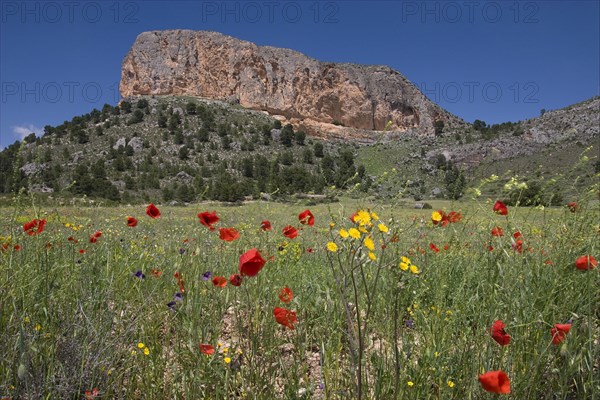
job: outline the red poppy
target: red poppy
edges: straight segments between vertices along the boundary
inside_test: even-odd
[[[448,214],[447,218],[450,223],[456,223],[461,221],[463,217],[461,213],[453,211]]]
[[[440,250],[438,249],[434,243],[430,243],[429,246],[432,251],[436,253],[439,253]]]
[[[516,231],[513,235],[514,239],[520,239],[518,238],[522,237],[522,235],[520,231]]]
[[[582,270],[590,270],[596,267],[598,264],[597,260],[592,256],[590,255],[584,255],[586,256],[582,256],[577,259],[575,264],[577,269]]]
[[[221,287],[221,288],[226,286],[227,284],[227,280],[225,277],[219,276],[215,276],[212,280],[213,285],[216,286]]]
[[[216,228],[212,225],[216,223],[220,220],[219,218],[216,214],[216,210],[212,212],[202,212],[198,214],[197,215],[201,224],[207,227],[212,231],[216,230],[214,229]]]
[[[237,287],[241,286],[242,282],[242,277],[238,274],[232,274],[229,279],[230,284]]]
[[[85,249],[80,249],[79,252],[80,254],[84,254],[86,252]]]
[[[575,213],[575,212],[579,211],[579,204],[575,202],[571,202],[567,204],[567,206],[571,212]]]
[[[313,215],[309,209],[307,209],[299,214],[298,218],[299,218],[300,223],[305,225],[314,226],[315,219]]]
[[[181,277],[181,273],[178,271],[176,272],[175,272],[174,276],[176,280],[181,293],[184,293],[185,291],[184,282]]]
[[[77,239],[76,239],[71,236],[69,236],[68,239],[68,241],[76,243],[78,243]]]
[[[215,353],[215,351],[214,346],[213,346],[209,344],[200,344],[199,346],[200,352],[207,355],[211,355]]]
[[[443,247],[444,250],[448,250],[449,249],[449,245],[447,244],[446,243]]]
[[[294,330],[294,325],[297,321],[296,312],[288,310],[284,308],[274,307],[274,315],[277,323],[287,327],[292,330]]]
[[[280,291],[278,295],[279,298],[282,302],[287,303],[291,302],[294,296],[292,290],[290,289],[287,286],[280,290]]]
[[[264,266],[265,262],[260,253],[254,248],[249,250],[240,256],[239,266],[240,276],[256,276]]]
[[[93,235],[94,237],[99,238],[102,236],[102,232],[100,231],[96,231]]]
[[[100,393],[99,389],[95,388],[94,388],[90,391],[85,391],[85,399],[88,400],[92,400],[99,396],[100,394]]]
[[[351,222],[355,223],[356,221],[355,222],[355,217],[358,215],[356,211],[355,213],[352,214],[349,218]]]
[[[272,227],[270,221],[266,220],[265,220],[261,222],[261,229],[264,231],[271,231],[272,229]]]
[[[552,341],[553,344],[556,345],[560,344],[565,338],[567,333],[570,331],[572,325],[570,324],[555,324],[553,328],[551,329]]]
[[[96,243],[97,241],[97,237],[93,235],[91,237],[90,235],[89,242],[92,243]]]
[[[41,219],[35,219],[31,221],[24,224],[23,227],[24,231],[30,236],[33,236],[39,234],[43,232],[45,227],[46,221],[45,219],[39,220]]]
[[[159,217],[161,214],[158,208],[152,203],[151,204],[147,206],[146,213],[150,217],[155,219]]]
[[[289,226],[284,227],[282,233],[283,231],[283,235],[291,239],[294,239],[298,234],[298,230],[292,226],[288,225]]]
[[[22,249],[20,245],[16,244],[15,244],[13,248],[14,248],[15,251],[20,251]]]
[[[151,274],[156,277],[158,278],[159,277],[164,273],[157,268],[153,268],[151,271]]]
[[[239,233],[236,229],[232,228],[219,228],[220,239],[224,241],[230,242],[234,241],[240,237]]]
[[[496,320],[490,329],[491,334],[493,339],[498,343],[503,346],[508,345],[510,342],[511,337],[506,333],[504,329],[505,325],[501,320]]]
[[[522,248],[523,242],[520,238],[519,240],[516,240],[512,245],[513,250],[518,253],[522,253]]]
[[[493,251],[494,249],[494,247],[490,245],[488,245],[487,250],[489,251]]]
[[[491,231],[491,235],[494,236],[498,237],[503,236],[503,229],[501,227],[495,226]]]
[[[498,214],[501,215],[506,215],[508,214],[508,210],[506,205],[501,201],[497,200],[493,207],[493,211]]]
[[[128,216],[127,219],[127,224],[129,227],[133,227],[137,226],[138,222],[137,219],[131,216]]]
[[[441,220],[437,221],[439,220],[432,219],[432,221],[434,225],[438,225],[438,224],[443,227],[447,226],[450,221],[449,222],[448,215],[442,210],[437,210],[437,213],[439,213],[441,217]]]
[[[510,383],[509,379],[507,375],[504,371],[489,371],[479,376],[479,380],[484,390],[494,393],[501,394],[510,394]]]

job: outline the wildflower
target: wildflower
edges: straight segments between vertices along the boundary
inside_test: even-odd
[[[231,242],[237,240],[240,236],[239,232],[236,229],[232,228],[219,228],[220,238],[220,239],[224,241]]]
[[[151,204],[147,206],[146,213],[149,216],[154,219],[157,219],[161,214],[158,208],[152,203]]]
[[[315,219],[313,215],[309,209],[307,209],[299,214],[298,218],[299,218],[300,223],[305,225],[314,226]]]
[[[508,214],[508,210],[507,207],[502,201],[498,200],[494,205],[493,207],[493,211],[498,214],[501,215],[506,215]]]
[[[184,282],[179,271],[177,271],[174,273],[174,277],[176,280],[181,293],[184,293],[185,291]]]
[[[388,233],[389,229],[385,224],[381,223],[379,223],[378,226],[379,231],[383,233]]]
[[[348,231],[344,229],[341,229],[339,232],[340,237],[344,238],[344,239],[348,237],[349,235]]]
[[[376,261],[377,259],[376,255],[372,252],[371,251],[368,253],[368,257],[373,261]]]
[[[199,344],[200,352],[207,355],[211,355],[214,354],[215,350],[213,346],[209,344]]]
[[[371,218],[376,221],[380,219],[379,218],[377,214],[373,211],[371,213]]]
[[[179,293],[175,293],[173,297],[174,299],[175,300],[181,302],[183,301],[183,293],[177,292]]]
[[[212,280],[213,285],[221,288],[226,286],[227,284],[227,279],[221,276],[215,276]]]
[[[153,276],[158,278],[159,277],[164,273],[157,268],[153,268],[151,271],[151,273]]]
[[[274,307],[274,314],[276,322],[294,331],[294,325],[297,321],[296,312],[288,310],[284,308]]]
[[[282,302],[287,303],[291,302],[294,296],[292,290],[290,289],[286,286],[287,287],[282,288],[279,293],[278,296],[279,298]]]
[[[492,228],[491,233],[492,236],[500,237],[503,236],[503,230],[501,227],[495,226],[497,227]]]
[[[137,225],[138,223],[137,219],[131,216],[128,216],[127,219],[127,226],[132,227],[138,226]]]
[[[85,400],[92,400],[100,395],[100,393],[99,389],[95,388],[94,388],[90,391],[85,391]]]
[[[440,251],[434,243],[430,243],[429,246],[432,251],[436,253],[439,253]]]
[[[34,330],[39,332],[42,328],[42,327],[39,323],[35,325]]]
[[[212,212],[202,212],[197,214],[198,219],[199,217],[199,222],[203,225],[209,228],[210,231],[214,231],[215,229],[216,228],[212,225],[216,223],[220,220],[219,218],[216,214],[216,210]]]
[[[332,242],[328,242],[326,248],[327,246],[327,250],[331,252],[336,252],[338,251],[338,247],[336,243]]]
[[[359,231],[355,228],[350,228],[348,232],[350,237],[354,239],[359,239],[361,235]]]
[[[231,358],[229,357],[225,357],[224,360],[225,363],[228,364],[231,362]]]
[[[86,252],[85,249],[79,249],[79,251],[77,251],[81,254],[84,254]]]
[[[414,382],[410,381],[408,381],[407,384],[409,387],[413,387],[414,386]]]
[[[568,209],[573,213],[578,212],[579,210],[579,204],[575,202],[571,202],[567,204]]]
[[[146,347],[143,351],[144,355],[148,356],[150,354],[150,350]]]
[[[420,274],[421,271],[419,269],[416,265],[412,265],[411,263],[410,268],[411,273],[416,274]]]
[[[436,224],[442,221],[442,212],[440,211],[433,211],[431,217],[433,223]]]
[[[595,268],[598,264],[597,260],[592,256],[590,255],[586,255],[578,258],[577,259],[575,265],[577,269],[582,270],[590,270]]]
[[[375,247],[374,243],[370,236],[368,237],[366,237],[363,243],[368,250],[373,251]]]
[[[450,223],[456,223],[461,221],[463,217],[461,213],[453,211],[448,214],[447,218]]]
[[[566,335],[570,330],[572,325],[570,323],[568,324],[555,324],[553,328],[551,329],[552,341],[553,344],[556,345],[560,344],[566,337]]]
[[[178,251],[180,255],[186,254],[185,253],[186,250],[184,248],[180,248]]]
[[[451,388],[452,388],[456,385],[455,384],[452,380],[448,380],[447,383],[447,385]]]
[[[23,225],[24,232],[26,232],[28,236],[33,236],[39,234],[43,232],[46,224],[46,220],[44,219],[33,219],[32,221],[28,222]]]
[[[210,279],[212,275],[212,272],[211,271],[207,271],[205,272],[204,272],[202,276],[202,280],[206,281]]]
[[[504,371],[489,371],[479,376],[479,381],[485,391],[500,394],[510,394],[510,383],[509,379],[507,375]]]
[[[244,276],[248,276],[252,277],[257,275],[263,267],[265,263],[265,261],[260,254],[257,249],[253,248],[240,256],[239,267],[240,275]]]
[[[136,271],[133,275],[134,276],[137,278],[141,279],[145,279],[145,274],[140,270]]]
[[[229,279],[230,284],[237,287],[241,286],[242,281],[242,277],[238,274],[232,274]]]
[[[167,307],[172,311],[175,312],[176,310],[176,304],[178,304],[174,301],[170,301],[172,302],[167,303]]]
[[[288,225],[284,227],[282,231],[283,235],[291,239],[294,239],[298,234],[298,230],[292,226]]]
[[[142,342],[139,342],[137,345],[137,346],[139,349],[143,349],[145,346],[146,345]]]
[[[356,214],[354,214],[352,218],[351,218],[353,222],[358,223],[360,226],[371,225],[371,220],[372,218],[368,211],[363,210],[359,210]]]
[[[496,320],[490,329],[491,334],[493,339],[499,344],[503,346],[508,345],[510,342],[511,337],[507,334],[504,329],[505,325],[501,320]]]
[[[93,235],[91,235],[89,239],[89,242],[92,243],[97,243],[97,237]]]
[[[519,240],[517,240],[513,243],[511,245],[514,251],[518,253],[522,253],[522,248],[523,242],[520,238]]]
[[[262,220],[260,228],[261,226],[262,231],[271,231],[272,229],[272,227],[270,221],[266,220]]]

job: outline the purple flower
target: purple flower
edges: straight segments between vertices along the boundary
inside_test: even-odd
[[[174,298],[174,300],[179,301],[183,301],[183,294],[179,292],[177,293],[173,296]]]
[[[186,250],[184,248],[180,248],[179,250],[179,254],[182,255],[184,254]]]
[[[210,271],[206,271],[204,274],[203,272],[202,279],[206,281],[210,279],[212,275],[212,272]]]
[[[175,312],[176,310],[176,301],[172,301],[168,303],[167,302],[167,306],[171,311]]]
[[[141,270],[137,270],[139,271],[136,271],[133,275],[138,278],[141,279],[145,279],[145,275]]]
[[[414,323],[412,319],[408,319],[407,321],[406,319],[405,325],[409,328],[411,329],[414,328]]]

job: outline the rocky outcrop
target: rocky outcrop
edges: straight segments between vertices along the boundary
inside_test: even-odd
[[[354,64],[321,62],[291,50],[257,45],[215,32],[180,30],[145,32],[139,35],[123,62],[120,91],[123,98],[145,95],[184,95],[232,101],[246,108],[265,111],[313,132],[331,131],[335,125],[367,130],[413,131],[424,134],[433,134],[435,121],[442,120],[447,128],[463,122],[430,101],[400,73],[386,66],[367,66]]]

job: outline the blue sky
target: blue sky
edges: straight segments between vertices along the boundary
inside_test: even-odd
[[[56,125],[108,103],[115,104],[119,101],[118,88],[122,60],[138,34],[144,31],[170,29],[212,30],[264,45],[291,48],[319,60],[387,65],[401,72],[431,99],[466,121],[481,119],[489,123],[521,120],[537,116],[542,108],[555,109],[599,95],[600,48],[599,1],[279,1],[13,1],[1,0],[0,6],[0,147],[4,147],[32,131],[40,133],[44,125]]]

